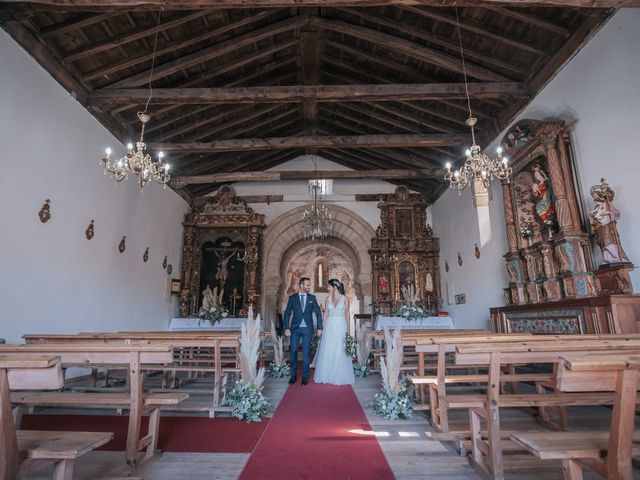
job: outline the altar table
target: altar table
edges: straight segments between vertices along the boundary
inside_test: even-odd
[[[394,329],[400,324],[401,329],[408,330],[435,329],[454,329],[453,320],[451,317],[425,317],[414,320],[408,320],[403,317],[398,317],[378,316],[375,323],[375,330],[382,330],[386,328],[390,330]]]

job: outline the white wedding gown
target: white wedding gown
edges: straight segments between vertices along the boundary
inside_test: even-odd
[[[327,302],[327,314],[324,320],[323,333],[319,343],[315,359],[314,383],[321,383],[339,385],[353,384],[355,380],[351,358],[345,354],[345,343],[346,329],[344,295],[341,295],[338,303],[335,307],[330,296]]]

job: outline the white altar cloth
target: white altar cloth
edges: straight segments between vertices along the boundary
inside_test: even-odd
[[[386,328],[393,331],[399,324],[402,329],[412,330],[431,329],[454,329],[453,320],[451,317],[425,317],[410,321],[403,317],[396,317],[378,316],[375,325],[375,330],[382,330]]]
[[[224,318],[212,326],[207,321],[196,318],[174,318],[170,321],[169,330],[174,331],[240,331],[242,325],[246,318]]]

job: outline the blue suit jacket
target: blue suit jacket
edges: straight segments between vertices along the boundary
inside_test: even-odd
[[[312,315],[315,311],[318,331],[323,329],[321,312],[315,296],[311,294],[306,294],[306,304],[303,312],[300,300],[300,295],[297,293],[290,296],[284,314],[284,323],[285,329],[297,329],[303,318],[308,328],[313,328],[313,320]],[[293,322],[290,318],[293,313]]]

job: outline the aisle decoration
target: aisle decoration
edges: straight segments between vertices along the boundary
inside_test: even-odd
[[[396,327],[392,335],[387,329],[384,330],[386,350],[386,354],[380,358],[380,372],[382,380],[382,392],[375,395],[373,405],[374,413],[388,419],[411,419],[413,415],[413,386],[406,376],[401,378],[400,374],[403,357],[402,335],[400,327]]]
[[[215,287],[213,291],[207,286],[203,293],[202,305],[197,314],[196,317],[207,322],[212,326],[221,320],[221,319],[229,317],[229,312],[226,307],[222,304],[223,290],[218,295],[218,287]]]
[[[274,346],[274,361],[269,366],[268,370],[270,375],[275,378],[280,378],[290,376],[290,366],[284,359],[284,340],[282,336],[278,336],[273,322],[271,325],[271,335]]]
[[[356,359],[356,341],[354,337],[348,332],[347,332],[345,336],[344,343],[344,351],[347,356],[352,359]]]
[[[259,313],[254,320],[253,310],[250,306],[246,322],[242,325],[240,341],[240,369],[241,379],[235,383],[234,388],[228,393],[226,404],[232,408],[232,415],[239,419],[249,422],[258,422],[274,410],[268,399],[262,393],[266,369],[263,367],[257,370],[257,363],[259,358],[261,321]]]
[[[402,285],[401,290],[405,304],[395,312],[395,316],[402,317],[410,321],[419,319],[427,316],[427,311],[418,305],[418,299],[420,295],[419,291],[416,290],[414,285],[410,285],[407,287]]]
[[[354,364],[354,372],[357,377],[367,377],[370,373],[369,366],[368,368],[370,354],[372,349],[372,339],[368,332],[368,330],[364,325],[360,325],[356,332],[356,357],[357,363]]]

